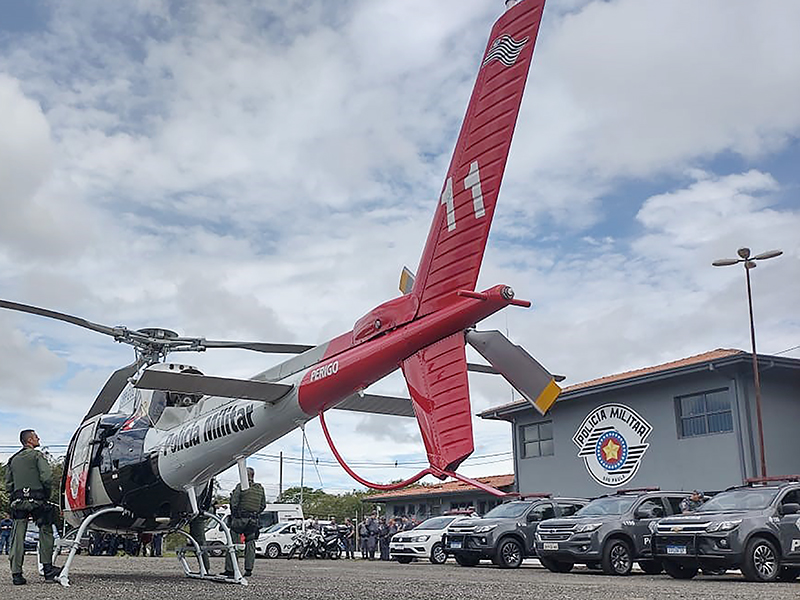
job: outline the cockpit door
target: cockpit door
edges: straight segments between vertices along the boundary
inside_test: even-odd
[[[74,511],[86,509],[90,504],[88,480],[95,430],[100,419],[95,418],[83,424],[76,434],[66,473],[64,491],[65,509]]]

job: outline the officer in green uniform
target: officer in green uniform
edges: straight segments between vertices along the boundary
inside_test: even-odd
[[[31,429],[20,432],[20,440],[24,448],[11,457],[7,465],[5,483],[11,502],[10,506],[13,525],[10,559],[13,585],[22,585],[27,582],[23,576],[24,542],[28,519],[32,517],[39,529],[39,559],[43,566],[45,581],[54,581],[62,569],[52,566],[54,540],[52,525],[56,522],[58,507],[48,501],[52,484],[52,470],[47,460],[41,452],[35,449],[41,444],[39,438],[35,431]]]
[[[231,529],[234,534],[245,534],[245,576],[250,576],[254,565],[256,548],[255,543],[259,535],[259,517],[266,507],[265,493],[261,484],[254,482],[254,468],[247,467],[247,472],[249,487],[243,491],[238,483],[231,495]],[[231,578],[234,574],[232,561],[229,554],[226,554],[226,559],[224,575]]]

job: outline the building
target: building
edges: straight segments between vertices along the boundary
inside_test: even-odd
[[[721,349],[660,365],[606,377],[567,387],[546,416],[541,416],[524,400],[480,412],[482,418],[510,421],[512,428],[515,474],[519,493],[550,492],[561,495],[592,497],[623,488],[658,487],[664,490],[720,490],[760,475],[760,449],[753,381],[752,354],[739,350]],[[758,361],[761,380],[764,442],[768,475],[786,475],[800,472],[800,359],[759,354]]]
[[[452,510],[473,509],[481,515],[504,500],[459,481],[448,481],[439,484],[411,486],[400,490],[368,496],[368,501],[384,504],[384,512],[388,517],[404,515],[410,516],[420,521],[432,516],[444,514]],[[506,492],[514,492],[514,475],[499,475],[495,476],[475,478],[479,481]]]

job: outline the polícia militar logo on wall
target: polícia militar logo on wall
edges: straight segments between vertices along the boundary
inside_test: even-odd
[[[583,458],[587,470],[594,480],[605,487],[618,487],[631,480],[638,470],[642,459],[649,445],[646,440],[652,430],[651,425],[632,409],[620,404],[607,404],[594,409],[582,423],[573,437],[573,441],[579,449],[578,456]]]

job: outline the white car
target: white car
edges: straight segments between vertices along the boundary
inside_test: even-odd
[[[288,553],[292,545],[293,536],[300,530],[302,526],[301,522],[295,521],[296,522],[278,523],[261,532],[260,536],[256,542],[256,554],[259,556],[265,556],[269,558],[275,558]]]
[[[441,542],[443,534],[449,525],[455,521],[464,518],[459,516],[438,516],[426,520],[413,529],[396,533],[390,540],[390,558],[404,564],[409,563],[416,558],[423,559],[429,559],[432,564],[443,564],[447,558]]]

